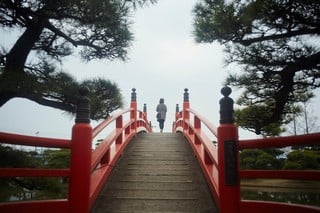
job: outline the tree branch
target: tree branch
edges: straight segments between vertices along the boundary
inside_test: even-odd
[[[256,38],[240,40],[235,40],[235,42],[239,43],[245,46],[248,46],[252,44],[253,43],[264,41],[273,40],[284,38],[287,38],[301,35],[305,35],[320,34],[320,28],[316,28],[312,29],[302,29],[294,31],[290,31],[286,33],[280,34],[271,35],[267,36],[263,36]]]
[[[272,116],[270,120],[272,122],[276,122],[280,120],[282,115],[284,111],[284,108],[288,100],[290,93],[293,92],[294,78],[295,72],[299,71],[303,69],[310,69],[317,65],[319,63],[320,59],[320,52],[317,53],[308,57],[302,57],[294,63],[292,63],[284,68],[280,73],[281,77],[281,82],[283,86],[282,87],[276,95],[275,100],[276,102],[274,111]]]
[[[54,26],[48,21],[46,25],[47,30],[48,29],[57,35],[64,38],[64,39],[68,41],[76,47],[77,47],[78,43],[77,45],[77,41],[74,40],[60,30],[58,29]]]

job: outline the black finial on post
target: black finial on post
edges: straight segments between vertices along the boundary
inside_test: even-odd
[[[89,89],[86,87],[81,87],[79,90],[80,97],[79,97],[77,105],[76,116],[75,122],[78,123],[90,123],[90,100],[88,97],[89,93]]]
[[[132,102],[136,102],[137,99],[136,92],[135,93],[136,89],[134,88],[132,88],[131,99]]]
[[[179,112],[179,104],[176,104],[176,112]]]
[[[183,90],[185,91],[184,94],[184,102],[189,102],[189,96],[188,89],[186,88]]]
[[[145,103],[143,107],[143,112],[146,113],[147,111],[147,107]]]
[[[221,93],[224,97],[220,100],[220,124],[233,124],[234,122],[234,117],[233,112],[234,114],[233,106],[234,102],[232,98],[228,97],[231,93],[232,91],[230,87],[226,86],[221,89]]]

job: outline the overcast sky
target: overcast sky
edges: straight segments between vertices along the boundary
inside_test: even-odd
[[[219,101],[221,97],[220,90],[229,71],[234,71],[234,67],[224,67],[224,60],[223,47],[216,43],[210,44],[196,44],[192,35],[192,8],[197,0],[159,0],[157,4],[136,11],[132,18],[135,23],[132,27],[135,37],[128,56],[129,60],[125,62],[121,61],[94,61],[87,63],[82,62],[74,56],[66,59],[60,68],[70,73],[79,80],[94,77],[104,77],[117,83],[120,88],[125,99],[125,108],[129,107],[131,90],[136,87],[138,106],[142,110],[143,103],[147,104],[149,118],[154,125],[158,125],[155,119],[155,110],[160,98],[164,98],[168,109],[165,125],[165,131],[170,131],[174,117],[176,103],[182,106],[184,87],[189,89],[191,107],[209,119],[213,124],[218,125],[219,119]],[[11,132],[48,137],[70,138],[71,128],[75,119],[61,111],[42,106],[23,99],[13,99],[0,109],[0,131]],[[241,132],[240,137],[249,137],[253,135]],[[237,91],[230,96],[236,99]],[[155,132],[160,130],[156,127]],[[93,127],[96,122],[92,122]]]

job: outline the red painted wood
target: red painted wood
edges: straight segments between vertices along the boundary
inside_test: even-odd
[[[43,169],[23,168],[0,168],[0,177],[68,177],[70,174],[70,170],[68,169]]]
[[[56,200],[51,200],[31,201],[12,202],[8,202],[0,203],[0,212],[5,213],[17,212],[26,213],[42,212],[49,213],[65,213],[69,212],[68,207],[68,200],[64,199],[58,199]]]
[[[320,171],[313,171],[267,170],[239,170],[239,165],[237,165],[238,171],[238,182],[236,186],[226,186],[225,182],[224,163],[224,141],[233,140],[237,141],[237,148],[239,151],[245,149],[258,148],[281,147],[307,145],[314,145],[320,143],[320,133],[306,135],[283,137],[278,137],[252,140],[238,140],[237,127],[232,124],[228,124],[220,125],[217,130],[206,118],[201,116],[195,111],[189,108],[189,102],[185,103],[182,111],[176,113],[176,119],[173,125],[173,132],[182,132],[190,143],[204,172],[209,187],[218,205],[220,212],[238,212],[249,213],[258,211],[263,213],[268,212],[320,212],[320,207],[316,207],[304,205],[299,205],[262,201],[244,201],[240,199],[240,178],[278,178],[289,179],[312,180],[320,180]],[[218,138],[218,147],[214,146],[207,135],[201,128],[203,123],[208,128],[210,133]],[[193,123],[189,122],[193,119]],[[239,155],[236,157],[239,159]]]
[[[240,170],[239,174],[241,178],[260,178],[287,179],[309,180],[319,180],[320,182],[320,171],[318,170],[309,170],[311,171],[305,170]]]
[[[140,131],[152,131],[149,125],[146,112],[137,111],[137,101],[132,101],[129,109],[124,110],[102,122],[93,131],[89,124],[75,124],[73,128],[72,140],[54,139],[19,135],[7,133],[0,133],[0,139],[1,143],[60,148],[71,148],[71,156],[70,169],[42,169],[20,168],[0,168],[0,176],[5,177],[19,176],[34,177],[70,177],[68,200],[52,200],[21,202],[0,203],[0,212],[32,212],[36,209],[42,212],[88,212],[112,170],[114,165],[129,142]],[[256,212],[258,208],[260,212],[320,212],[320,207],[261,201],[248,201],[240,199],[240,178],[280,178],[291,179],[320,180],[320,175],[318,171],[284,171],[262,170],[239,170],[237,183],[232,186],[227,186],[225,181],[224,142],[230,140],[236,141],[238,150],[257,148],[279,147],[320,144],[320,133],[301,136],[278,137],[254,140],[239,140],[236,126],[232,124],[224,124],[216,128],[206,119],[190,108],[189,101],[184,101],[182,112],[176,112],[176,120],[173,125],[173,131],[179,131],[183,133],[190,143],[204,172],[209,187],[221,213],[228,212]],[[92,152],[91,143],[94,137],[113,122],[117,122],[115,130],[105,137],[101,145]],[[218,146],[214,145],[202,128],[203,123],[212,135],[217,137]],[[130,112],[130,118],[128,122],[123,122],[123,115]]]
[[[292,146],[311,145],[320,144],[320,133],[312,133],[314,134],[302,135],[295,136],[279,137],[273,137],[261,139],[241,140],[239,142],[238,146],[240,150],[242,149],[263,148],[277,147],[279,148],[283,147]]]
[[[262,213],[284,213],[288,212],[293,213],[319,213],[320,211],[320,207],[295,204],[282,203],[278,202],[258,201],[247,201],[245,200],[240,202],[240,208],[239,212],[249,213],[253,213],[257,212]]]
[[[226,185],[226,179],[225,162],[224,157],[225,159],[225,141],[238,141],[238,132],[237,127],[233,124],[223,124],[219,126],[217,131],[218,135],[218,167],[219,175],[218,173],[219,187],[219,205],[220,213],[238,212],[239,208],[240,194],[240,181],[239,176],[236,185],[230,186]]]
[[[19,134],[15,134],[0,132],[0,139],[1,143],[14,144],[18,145],[33,146],[45,147],[64,148],[70,148],[70,140],[52,138],[38,137],[21,135]]]
[[[40,212],[62,212],[89,212],[91,207],[95,201],[96,196],[98,195],[118,159],[127,145],[138,132],[143,131],[151,132],[152,130],[147,119],[147,113],[138,111],[136,101],[132,101],[129,109],[125,109],[103,121],[93,129],[89,124],[81,123],[75,124],[72,131],[72,140],[55,139],[20,135],[8,133],[0,133],[0,142],[3,143],[33,146],[38,146],[56,148],[71,148],[70,164],[70,168],[66,169],[44,169],[22,168],[0,168],[0,177],[14,177],[18,176],[31,177],[69,177],[69,188],[68,199],[60,200],[27,201],[21,202],[6,202],[0,203],[0,212],[35,212],[35,209]],[[115,122],[115,130],[110,133],[96,149],[92,151],[92,140],[103,130]],[[130,112],[128,121],[124,123],[123,116],[123,115]]]
[[[68,194],[69,204],[69,212],[85,213],[89,212],[90,208],[89,198],[90,194],[90,183],[91,165],[92,129],[90,125],[85,123],[78,123],[74,125],[72,132],[71,157],[70,158],[70,171],[69,190]]]

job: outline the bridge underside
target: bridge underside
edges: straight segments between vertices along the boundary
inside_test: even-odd
[[[116,212],[213,212],[217,212],[217,210],[202,172],[188,142],[179,133],[143,133],[134,139],[127,147],[118,163],[115,167],[103,190],[98,197],[91,213]]]

